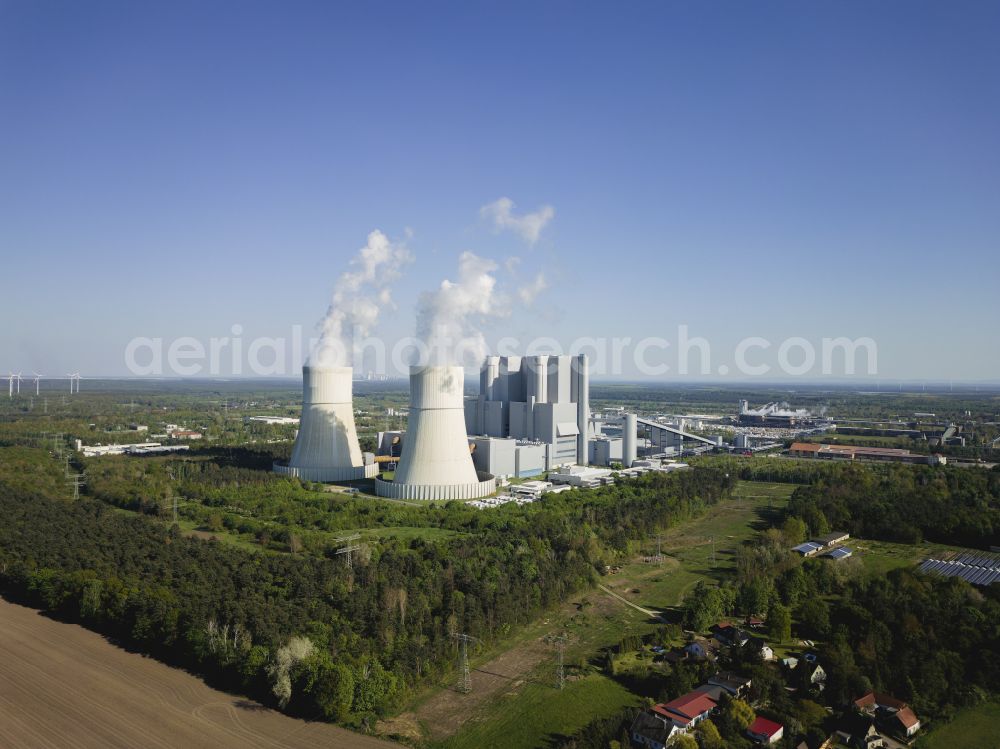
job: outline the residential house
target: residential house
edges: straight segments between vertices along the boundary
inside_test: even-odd
[[[749,635],[741,629],[728,622],[720,622],[712,627],[713,637],[723,645],[728,646],[742,647],[749,639]]]
[[[808,669],[809,677],[809,683],[821,690],[824,688],[827,676],[825,671],[819,663],[814,662],[812,663],[806,663],[804,667]]]
[[[855,700],[853,704],[858,711],[870,715],[874,715],[879,708],[894,710],[899,710],[907,706],[906,703],[890,695],[872,691]]]
[[[775,660],[774,650],[761,638],[757,637],[751,637],[751,642],[755,651],[759,653],[760,657],[765,661],[771,661]]]
[[[741,697],[748,691],[752,683],[750,678],[728,671],[724,671],[716,674],[708,679],[707,684],[720,687],[735,697]]]
[[[747,735],[756,743],[767,745],[773,744],[781,740],[783,736],[783,725],[765,718],[758,716],[747,729]]]
[[[672,720],[676,728],[682,731],[690,729],[709,716],[716,707],[718,703],[705,693],[695,690],[667,703],[655,705],[650,709],[655,713]]]
[[[920,728],[921,724],[914,712],[905,702],[887,694],[874,692],[869,692],[854,701],[854,706],[861,714],[874,718],[878,728],[885,733],[908,738],[912,737]]]
[[[911,708],[904,707],[893,714],[886,722],[895,730],[891,732],[903,735],[907,738],[911,737],[920,729],[921,723]]]
[[[648,749],[664,749],[670,738],[676,731],[673,721],[649,709],[639,712],[632,724],[630,730],[630,736],[633,743]]]
[[[886,745],[883,738],[876,728],[872,717],[864,714],[851,714],[845,718],[836,734],[841,742],[856,749],[883,749]]]
[[[722,698],[722,695],[727,693],[723,687],[717,685],[703,684],[696,688],[696,690],[707,695],[716,702],[720,702]]]
[[[718,652],[718,644],[705,638],[697,637],[685,646],[684,650],[688,655],[688,657],[694,660],[715,660]]]

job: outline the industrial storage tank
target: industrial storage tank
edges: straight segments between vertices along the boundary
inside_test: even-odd
[[[366,464],[360,449],[354,418],[352,399],[352,369],[348,367],[331,367],[306,364],[303,368],[303,404],[299,430],[291,457],[287,464],[274,463],[275,472],[309,481],[341,481],[375,477],[378,469],[373,460]]]
[[[464,372],[462,366],[413,366],[410,372],[410,406],[408,426],[398,466],[393,481],[376,480],[376,493],[380,496],[404,499],[472,499],[492,494],[496,488],[495,478],[477,474],[471,457],[465,422],[463,397],[464,387]]]
[[[625,413],[623,420],[623,443],[622,463],[625,468],[630,468],[637,458],[637,414]]]

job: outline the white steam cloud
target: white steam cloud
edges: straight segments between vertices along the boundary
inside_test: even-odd
[[[421,294],[417,314],[417,336],[426,345],[429,364],[462,364],[467,360],[478,362],[488,351],[480,326],[484,320],[491,317],[504,317],[510,314],[511,304],[509,296],[497,288],[497,280],[494,274],[498,267],[496,262],[467,251],[460,255],[457,280],[444,280],[437,290]]]
[[[539,272],[532,281],[520,288],[517,293],[522,302],[526,306],[530,306],[538,295],[542,293],[548,286],[543,272]]]
[[[368,234],[367,243],[350,262],[350,269],[342,274],[336,284],[326,316],[319,325],[320,333],[319,341],[310,357],[311,362],[327,366],[345,366],[351,364],[354,335],[367,336],[375,324],[382,309],[393,306],[389,285],[399,276],[401,267],[411,260],[411,256],[404,244],[390,241],[386,235],[377,229]]]
[[[515,204],[510,198],[502,197],[494,202],[481,207],[480,212],[481,217],[491,222],[496,231],[510,230],[522,237],[529,245],[534,245],[538,240],[543,229],[554,218],[555,210],[551,205],[543,205],[536,212],[519,215],[515,215],[514,210]]]

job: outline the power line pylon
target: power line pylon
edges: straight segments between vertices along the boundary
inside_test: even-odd
[[[468,647],[469,643],[479,642],[479,639],[464,633],[452,633],[452,637],[458,640],[460,648],[460,668],[461,678],[458,686],[458,690],[463,693],[467,694],[471,692],[471,676],[468,655]]]
[[[564,654],[567,638],[565,634],[556,636],[550,635],[545,639],[555,647],[557,652],[556,675],[556,688],[562,690],[565,685],[565,673]]]
[[[73,500],[79,500],[81,487],[85,485],[83,474],[74,474],[67,479],[67,484],[73,488]]]
[[[361,546],[353,543],[360,539],[360,534],[354,534],[338,539],[339,543],[347,544],[336,551],[336,555],[344,554],[347,565],[349,569],[353,569],[353,552],[359,550]]]

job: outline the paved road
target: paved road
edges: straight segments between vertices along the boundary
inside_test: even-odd
[[[333,749],[388,749],[397,745],[323,723],[293,719],[250,700],[212,689],[190,674],[114,646],[98,635],[79,626],[53,621],[34,610],[0,600],[0,746],[21,749],[130,749],[219,748],[300,749],[326,747]]]

